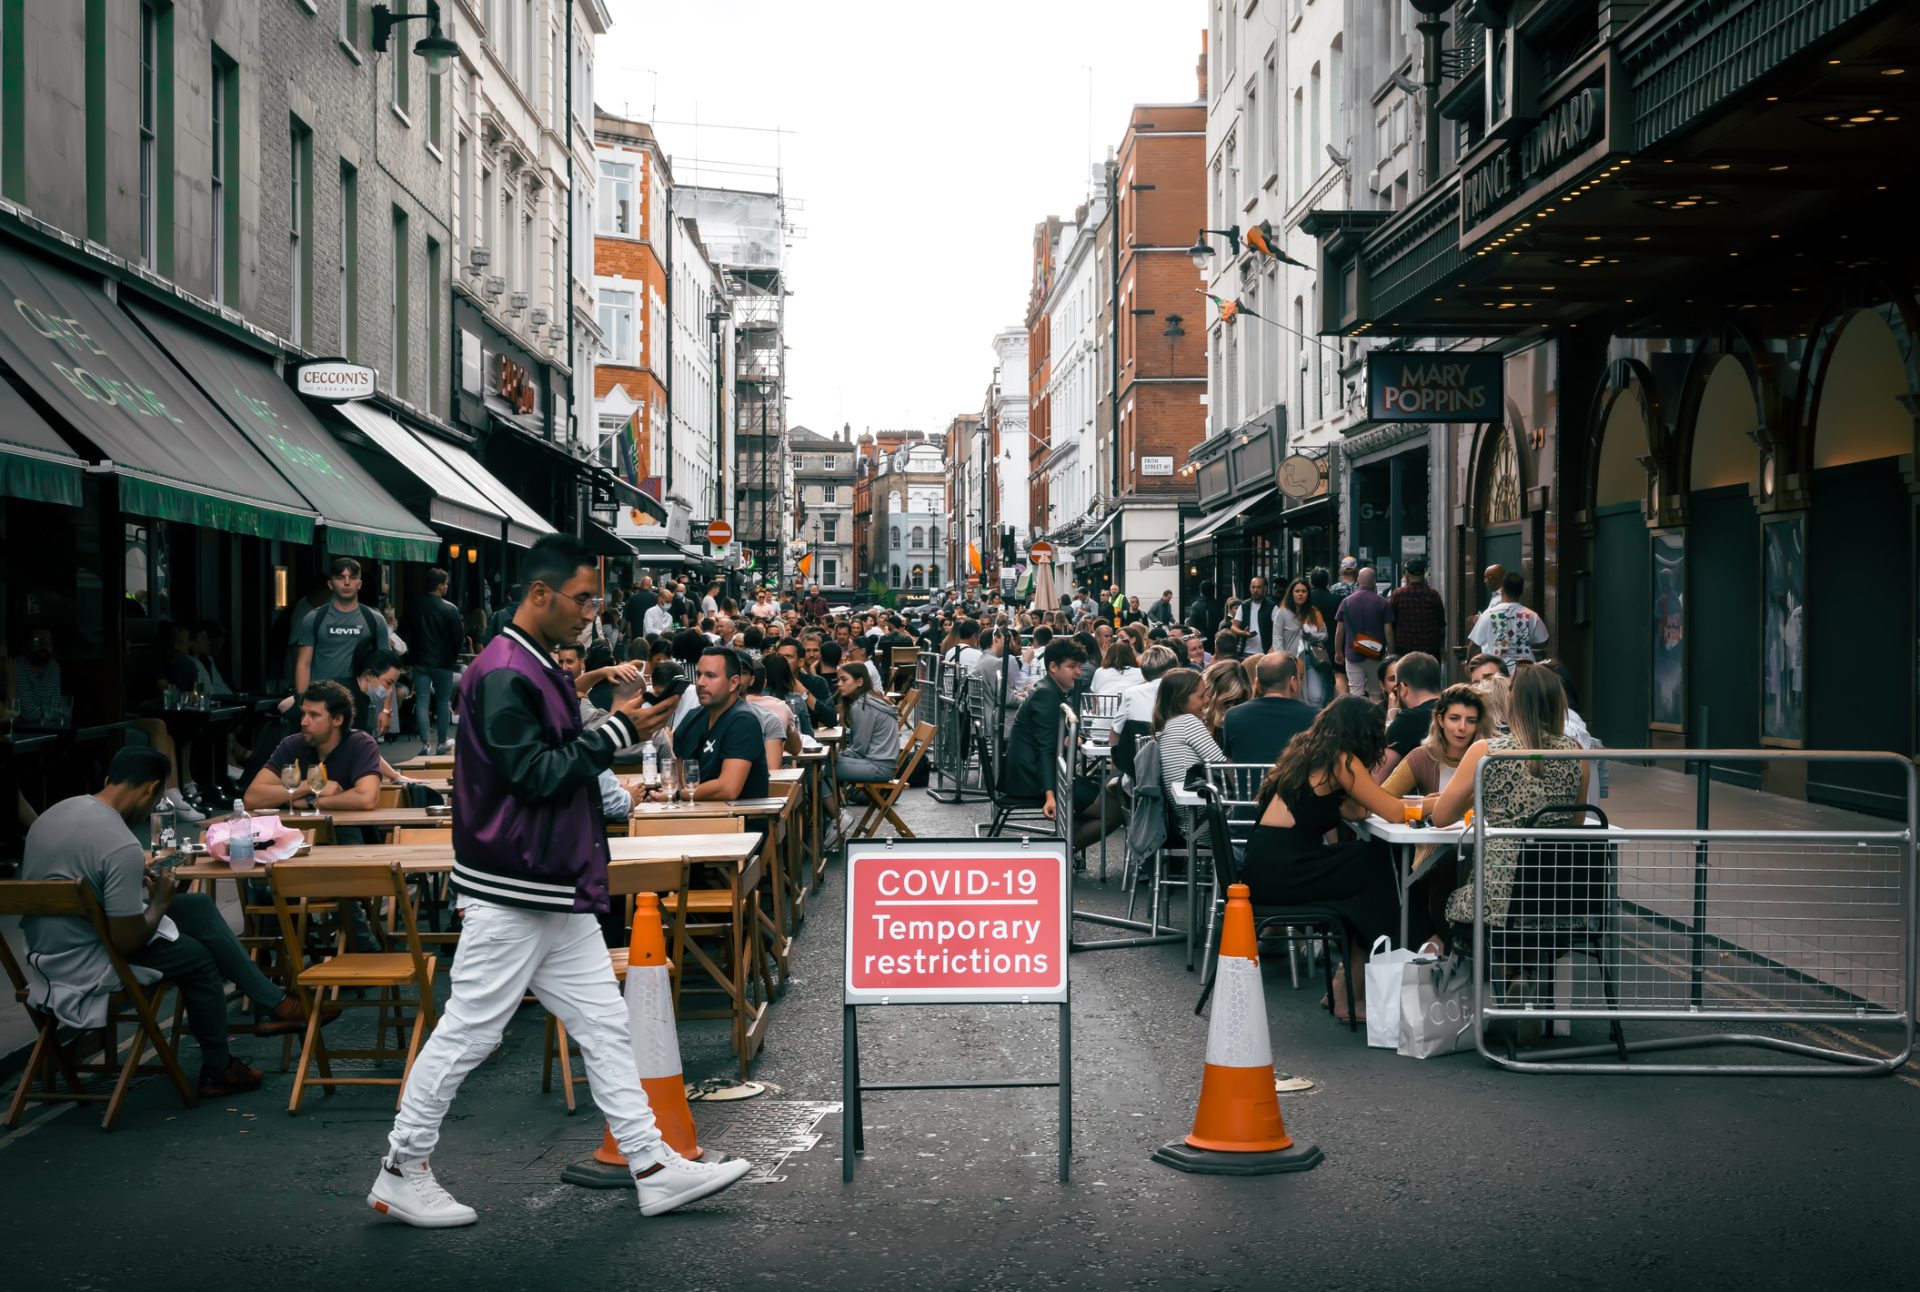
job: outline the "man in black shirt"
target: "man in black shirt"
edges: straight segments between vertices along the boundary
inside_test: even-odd
[[[428,572],[428,593],[411,606],[406,634],[409,651],[408,662],[414,686],[414,705],[419,736],[426,753],[449,747],[452,735],[451,708],[454,675],[464,643],[464,630],[459,608],[445,597],[450,584],[447,570],[435,568]]]
[[[1299,660],[1293,655],[1276,651],[1260,656],[1255,668],[1256,698],[1228,710],[1223,722],[1221,748],[1231,762],[1272,765],[1292,739],[1312,724],[1317,710],[1298,699],[1303,684]]]
[[[1402,656],[1395,667],[1396,685],[1402,708],[1387,728],[1387,754],[1375,772],[1376,780],[1384,780],[1393,767],[1422,743],[1431,730],[1433,710],[1444,682],[1439,662],[1431,655],[1415,651]]]
[[[1034,685],[1020,706],[1008,736],[1001,776],[1002,791],[1013,797],[1041,799],[1043,815],[1053,820],[1064,805],[1057,803],[1058,749],[1061,713],[1070,703],[1086,661],[1085,649],[1076,639],[1063,637],[1048,642],[1042,658],[1047,675]],[[1075,779],[1071,786],[1071,804],[1066,805],[1073,815],[1073,848],[1078,851],[1100,841],[1102,787],[1097,782]],[[1120,814],[1110,807],[1105,820],[1118,824]]]
[[[701,707],[681,721],[672,738],[676,756],[699,761],[700,783],[692,798],[701,801],[767,797],[769,786],[769,772],[761,724],[742,699],[746,678],[741,656],[730,647],[708,647],[698,659],[694,684]]]

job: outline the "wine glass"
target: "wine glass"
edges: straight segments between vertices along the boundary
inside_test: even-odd
[[[677,802],[681,792],[681,768],[679,760],[668,758],[661,769],[661,787],[664,791],[669,804]]]
[[[693,802],[700,782],[700,766],[697,759],[681,760],[681,775],[685,797],[688,802]]]
[[[280,780],[287,793],[288,803],[291,804],[302,782],[302,775],[298,764],[290,762],[280,770]]]

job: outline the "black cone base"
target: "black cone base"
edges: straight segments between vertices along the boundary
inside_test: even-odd
[[[1297,1142],[1285,1150],[1245,1153],[1232,1153],[1194,1148],[1183,1140],[1175,1140],[1152,1153],[1152,1160],[1187,1173],[1241,1176],[1296,1172],[1312,1169],[1324,1160],[1324,1153],[1316,1146]]]

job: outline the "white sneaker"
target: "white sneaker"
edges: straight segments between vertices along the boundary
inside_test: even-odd
[[[477,1222],[477,1212],[454,1199],[436,1180],[426,1159],[396,1168],[384,1159],[367,1198],[368,1205],[377,1212],[416,1227],[434,1228],[466,1226]]]
[[[657,1165],[635,1174],[635,1182],[643,1215],[654,1216],[720,1192],[739,1180],[751,1170],[751,1162],[735,1158],[722,1163],[692,1162],[663,1146],[666,1157]]]
[[[194,808],[186,799],[178,788],[168,790],[165,796],[178,820],[197,822],[206,820],[205,814]]]

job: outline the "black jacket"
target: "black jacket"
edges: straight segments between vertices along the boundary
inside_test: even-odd
[[[1221,745],[1229,760],[1236,763],[1273,764],[1294,736],[1306,730],[1315,718],[1316,710],[1305,702],[1276,696],[1262,696],[1230,709],[1224,717]]]
[[[463,621],[458,608],[442,596],[430,593],[418,601],[412,610],[406,636],[410,651],[406,662],[413,666],[450,670],[457,666],[465,637]]]
[[[809,718],[816,729],[823,727],[834,728],[839,727],[839,713],[833,698],[833,688],[827,679],[818,674],[798,674],[798,679],[810,696]]]
[[[1023,798],[1040,798],[1057,787],[1057,747],[1061,710],[1071,702],[1049,676],[1036,683],[1020,706],[1008,737],[1002,764],[1001,785],[1003,792]]]

